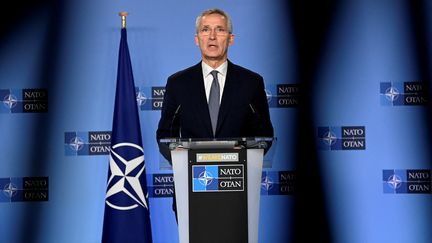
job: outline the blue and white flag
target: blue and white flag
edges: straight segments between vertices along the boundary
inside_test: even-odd
[[[151,228],[149,212],[144,156],[138,110],[136,100],[135,88],[131,63],[127,41],[127,35],[126,28],[122,28],[119,54],[117,82],[111,142],[111,147],[104,219],[102,242],[106,243],[111,242],[127,243],[152,242]]]

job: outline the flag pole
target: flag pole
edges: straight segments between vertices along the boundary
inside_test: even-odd
[[[126,17],[128,16],[128,12],[122,11],[123,12],[119,12],[119,16],[121,16],[121,27],[122,29],[126,28]]]

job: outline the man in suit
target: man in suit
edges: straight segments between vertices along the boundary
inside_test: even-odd
[[[196,20],[196,27],[195,42],[201,51],[202,61],[195,65],[170,76],[167,81],[162,110],[157,133],[157,140],[169,137],[196,138],[221,138],[244,137],[273,137],[273,129],[270,119],[263,78],[259,74],[232,63],[227,59],[228,47],[234,43],[234,37],[231,19],[225,12],[219,9],[211,9],[203,12]],[[212,111],[209,102],[212,96],[211,89],[215,76],[218,83],[219,95],[218,99],[219,105],[218,112]],[[165,148],[160,146],[162,155],[170,161],[170,152]],[[216,70],[216,74],[211,73]]]
[[[232,23],[230,17],[223,11],[219,9],[211,9],[204,12],[196,18],[196,26],[195,43],[200,48],[202,61],[195,65],[170,76],[167,81],[160,121],[156,135],[158,143],[161,138],[179,137],[184,138],[203,138],[207,139],[218,138],[257,137],[273,137],[273,129],[270,118],[263,78],[259,74],[234,64],[227,59],[228,47],[233,44],[234,38]],[[171,161],[170,151],[167,146],[159,145],[160,152],[167,160]]]

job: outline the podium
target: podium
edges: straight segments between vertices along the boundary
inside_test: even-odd
[[[219,140],[175,139],[163,139],[159,141],[170,147],[173,168],[180,243],[222,242],[231,243],[245,242],[258,243],[259,206],[260,202],[260,189],[262,173],[264,151],[271,146],[274,138],[240,138]]]

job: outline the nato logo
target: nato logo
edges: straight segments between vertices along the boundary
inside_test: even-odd
[[[22,178],[0,178],[0,202],[19,202],[24,201],[23,192],[23,187]]]
[[[205,166],[192,166],[193,179],[192,184],[193,192],[201,192],[218,191],[218,177],[217,179],[218,171],[218,166],[214,165],[209,165]]]
[[[111,131],[91,131],[89,132],[65,132],[64,148],[66,156],[94,155],[107,155],[110,153],[111,135]]]
[[[0,89],[0,98],[2,102],[2,105],[0,105],[0,113],[43,113],[48,111],[48,94],[47,89]]]
[[[265,90],[266,92],[267,100],[269,104],[269,107],[274,108],[287,108],[298,107],[299,105],[300,92],[300,88],[298,84],[279,84],[275,85],[268,85]]]
[[[165,87],[136,87],[136,96],[137,104],[138,106],[141,111],[146,110],[160,110],[162,109],[164,93],[165,93]]]
[[[174,178],[172,173],[168,174],[154,174],[153,173],[152,178],[148,178],[147,181],[153,183],[148,185],[149,191],[149,196],[155,198],[172,197],[174,193]]]
[[[11,178],[0,178],[0,202],[19,202],[42,201],[48,201],[48,177],[13,177]]]
[[[240,191],[244,191],[244,165],[192,165],[192,192],[217,192]]]
[[[295,176],[293,171],[263,171],[262,175],[261,186],[261,195],[290,195],[294,194],[294,186]]]
[[[406,194],[404,193],[413,194],[417,193],[423,194],[427,194],[431,193],[431,188],[432,184],[431,177],[431,170],[383,170],[383,192],[393,194]]]
[[[423,82],[381,82],[380,85],[380,101],[382,106],[397,106],[420,105],[426,105],[428,101],[426,84]]]
[[[341,127],[318,127],[318,148],[321,150],[366,150],[365,126],[343,126]]]
[[[148,209],[148,204],[147,200],[148,194],[145,194],[145,188],[142,179],[145,174],[144,151],[142,147],[133,143],[119,143],[113,145],[110,154],[109,170],[110,172],[109,178],[107,184],[108,186],[106,196],[106,204],[113,209],[125,211],[134,209],[141,206]]]

